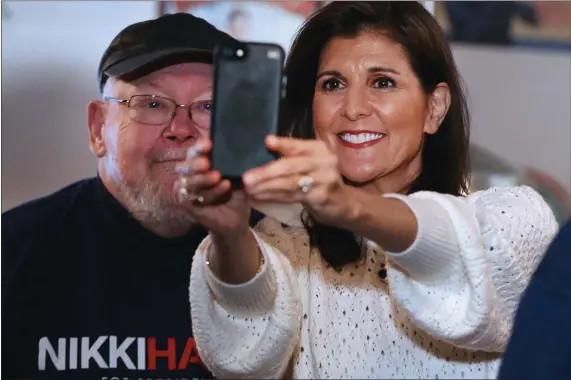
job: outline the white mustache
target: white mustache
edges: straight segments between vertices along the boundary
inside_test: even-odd
[[[155,153],[151,157],[153,161],[157,162],[178,161],[182,161],[186,159],[187,155],[187,149],[177,148],[171,149],[165,149]]]

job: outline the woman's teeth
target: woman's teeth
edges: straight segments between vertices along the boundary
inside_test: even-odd
[[[384,135],[385,134],[377,133],[364,133],[356,134],[348,133],[344,133],[339,135],[340,138],[345,141],[355,144],[359,144],[377,140],[381,139]]]

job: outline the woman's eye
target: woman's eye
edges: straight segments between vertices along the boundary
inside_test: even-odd
[[[387,77],[381,77],[383,78],[378,78],[374,83],[374,87],[382,89],[395,87],[395,82],[391,79]]]
[[[322,87],[324,90],[329,91],[335,91],[340,89],[343,87],[341,82],[338,79],[332,78],[323,82]]]

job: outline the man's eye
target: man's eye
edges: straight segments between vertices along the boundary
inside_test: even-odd
[[[163,104],[159,102],[153,101],[148,103],[144,106],[147,108],[162,108],[163,106]]]

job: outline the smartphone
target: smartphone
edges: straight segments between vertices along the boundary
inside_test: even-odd
[[[214,80],[211,128],[210,135],[213,145],[210,157],[212,169],[220,171],[222,177],[231,181],[234,187],[242,187],[242,175],[247,171],[276,159],[276,155],[269,151],[264,143],[267,135],[277,133],[281,99],[285,97],[286,82],[283,73],[285,52],[278,44],[246,42],[219,46],[214,53]]]

